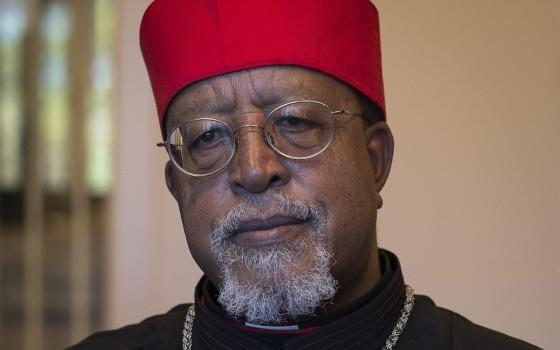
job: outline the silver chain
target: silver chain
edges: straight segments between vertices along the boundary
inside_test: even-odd
[[[415,300],[414,289],[406,284],[405,289],[406,298],[402,310],[401,308],[400,316],[392,331],[381,350],[392,350],[395,346],[400,336],[403,332],[405,328],[412,310]],[[194,305],[190,305],[186,315],[182,332],[182,344],[183,350],[192,350],[192,329],[195,316],[195,310]]]
[[[414,289],[406,284],[405,288],[405,292],[406,296],[404,304],[401,310],[401,314],[391,333],[385,343],[381,350],[392,350],[395,346],[400,336],[403,332],[406,326],[414,304],[415,300]]]
[[[191,350],[192,346],[192,330],[195,314],[195,310],[194,305],[190,305],[187,312],[184,323],[184,327],[182,333],[182,340],[183,350]]]

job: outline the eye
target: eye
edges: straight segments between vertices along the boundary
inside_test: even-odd
[[[286,131],[300,131],[305,130],[316,127],[315,123],[314,123],[309,120],[294,116],[283,116],[276,120],[274,124],[275,127]]]
[[[215,130],[204,133],[202,136],[200,136],[197,141],[197,142],[201,144],[207,144],[211,143],[218,138],[217,133]]]
[[[205,132],[199,136],[194,139],[189,146],[190,149],[206,149],[214,147],[222,141],[227,138],[227,131],[218,128],[214,128]]]

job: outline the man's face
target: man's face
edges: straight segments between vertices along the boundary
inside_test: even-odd
[[[385,123],[369,125],[360,117],[343,114],[336,117],[336,133],[331,145],[321,155],[304,160],[286,158],[273,150],[266,142],[261,128],[242,128],[237,133],[239,143],[234,157],[226,168],[214,175],[203,177],[190,177],[169,164],[166,169],[167,183],[178,203],[189,248],[199,266],[223,295],[238,294],[251,290],[247,298],[256,298],[251,286],[260,286],[262,294],[278,294],[277,298],[286,298],[286,294],[308,293],[302,290],[276,292],[287,285],[306,284],[310,279],[321,285],[310,287],[319,299],[332,298],[339,305],[344,305],[372,287],[378,274],[376,242],[376,213],[382,202],[378,194],[386,179],[392,158],[392,137]],[[342,109],[360,113],[361,106],[351,89],[329,76],[305,69],[293,67],[269,67],[243,71],[217,77],[192,85],[180,93],[170,105],[166,122],[167,132],[183,122],[202,117],[219,119],[235,127],[246,125],[263,125],[268,112],[283,103],[299,100],[319,100],[334,110]],[[224,305],[229,312],[263,323],[283,321],[265,316],[251,316],[240,305]],[[317,303],[316,299],[312,308],[308,305],[288,314],[292,317],[313,311]],[[237,296],[233,295],[234,300],[220,300],[224,304],[238,304]]]

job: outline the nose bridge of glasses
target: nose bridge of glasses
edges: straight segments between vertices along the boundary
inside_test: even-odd
[[[232,126],[233,133],[235,134],[236,141],[239,142],[242,133],[245,133],[253,131],[260,131],[265,129],[264,122],[264,117],[262,113],[258,112],[245,112],[240,115],[235,126]]]
[[[261,112],[247,112],[240,115],[236,126],[232,128],[235,136],[235,141],[238,147],[241,147],[236,151],[255,153],[251,156],[255,156],[256,152],[260,154],[262,151],[262,147],[271,147],[267,137],[266,126],[266,115]],[[258,143],[260,147],[255,147]]]
[[[242,125],[233,129],[234,133],[238,133],[241,129],[248,128],[253,128],[264,129],[264,126],[257,124],[244,124],[246,125]]]
[[[265,133],[265,129],[263,125],[255,124],[246,124],[238,127],[234,129],[235,141],[238,147],[244,144],[243,149],[247,146],[254,145],[247,149],[254,149],[255,143],[263,142],[268,143],[266,139]]]

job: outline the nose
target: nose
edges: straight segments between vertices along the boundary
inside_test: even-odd
[[[230,186],[233,192],[239,195],[264,192],[270,189],[281,187],[288,183],[291,177],[291,172],[285,163],[287,160],[277,153],[269,146],[264,137],[264,132],[263,127],[254,123],[250,123],[236,129],[237,145],[237,149],[235,154],[228,169]]]

